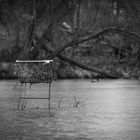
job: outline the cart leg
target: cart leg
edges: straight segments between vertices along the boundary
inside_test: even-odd
[[[28,85],[25,90],[26,94],[24,104],[23,108],[26,108],[28,98],[30,93],[31,87],[31,85],[33,84],[29,83],[29,87]]]
[[[49,99],[48,106],[49,111],[50,109],[51,97],[51,83],[49,83],[49,94],[48,101]]]
[[[23,84],[20,84],[19,94],[21,94],[19,96],[17,109],[21,108],[20,107],[20,103],[21,97],[22,92]]]

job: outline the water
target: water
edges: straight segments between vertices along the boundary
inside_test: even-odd
[[[89,80],[61,80],[53,83],[52,86],[52,97],[51,108],[50,112],[47,108],[48,102],[45,100],[30,100],[27,102],[27,106],[25,110],[17,110],[17,102],[19,93],[17,89],[13,88],[17,81],[0,81],[0,140],[66,140],[130,140],[140,140],[140,86],[140,81],[132,80],[102,80],[99,82],[93,83]],[[46,92],[48,87],[44,84],[38,84],[32,86],[32,91],[30,96],[45,97],[48,93]],[[77,100],[81,101],[86,100],[79,104],[77,108],[74,107],[75,101],[74,96]]]

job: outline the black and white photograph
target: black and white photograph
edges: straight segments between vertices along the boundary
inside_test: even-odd
[[[140,140],[140,0],[0,0],[0,140]]]

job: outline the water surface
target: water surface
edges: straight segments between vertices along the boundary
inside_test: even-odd
[[[17,110],[17,103],[19,94],[18,85],[16,88],[14,87],[17,81],[0,81],[0,140],[42,140],[46,139],[51,140],[87,140],[140,140],[140,86],[140,81],[134,80],[102,80],[98,82],[93,83],[89,80],[57,80],[52,85],[52,90],[51,98],[52,96],[51,108],[50,112],[47,108],[48,106],[48,100],[28,100],[27,105],[25,110]],[[48,85],[44,84],[37,84],[32,86],[30,96],[42,97],[46,97],[48,94]],[[77,108],[74,107],[75,101],[74,97],[80,101],[85,100],[84,102],[79,104]],[[59,104],[60,99],[61,103]]]

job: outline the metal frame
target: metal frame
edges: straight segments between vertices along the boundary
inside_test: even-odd
[[[32,84],[34,84],[34,82],[26,82],[20,81],[20,70],[21,70],[19,65],[21,64],[19,63],[42,63],[42,65],[46,65],[53,62],[53,60],[21,60],[23,61],[16,60],[16,62],[18,70],[18,76],[20,84],[19,95],[18,103],[17,108],[20,109],[20,108],[22,109],[26,108],[27,102],[27,100],[32,99],[47,99],[48,101],[48,109],[52,108],[51,107],[51,84],[54,77],[48,81],[44,82],[44,81],[42,82],[38,81],[40,82],[35,82],[36,84],[39,83],[45,83],[49,84],[48,95],[48,97],[47,98],[41,97],[29,97],[30,92]],[[27,83],[29,83],[29,86],[27,86]],[[24,93],[24,97],[23,95]],[[22,100],[22,104],[21,102]],[[53,67],[52,68],[53,70]],[[53,74],[54,76],[54,73]]]

